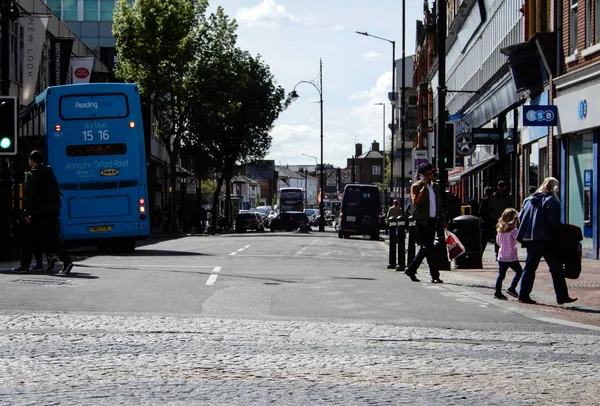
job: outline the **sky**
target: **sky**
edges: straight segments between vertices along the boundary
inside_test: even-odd
[[[319,93],[314,86],[299,81],[313,81],[318,84],[320,58],[323,62],[323,163],[345,168],[347,159],[354,155],[354,143],[363,143],[363,152],[370,151],[373,140],[383,144],[384,133],[383,106],[374,103],[385,103],[386,148],[389,149],[390,133],[386,124],[391,122],[391,111],[387,95],[392,86],[392,43],[357,34],[358,30],[396,42],[396,60],[402,58],[402,0],[212,0],[208,11],[213,12],[220,5],[227,15],[238,22],[238,47],[260,57],[269,66],[274,78],[287,94],[296,87],[299,98],[280,114],[271,133],[272,145],[266,159],[275,160],[275,165],[314,165],[320,162],[320,124]],[[423,1],[406,0],[406,22],[405,57],[414,54],[415,46],[416,20],[423,20]]]

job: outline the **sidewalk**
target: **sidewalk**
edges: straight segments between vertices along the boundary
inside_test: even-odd
[[[521,304],[515,299],[509,296],[507,301],[528,309],[539,311],[552,317],[572,322],[600,326],[600,260],[583,258],[582,263],[582,272],[578,279],[566,279],[570,297],[579,298],[576,302],[566,305],[557,304],[551,276],[547,265],[543,258],[536,272],[536,277],[531,297],[537,301],[537,305]],[[493,296],[495,283],[498,273],[498,263],[496,262],[493,244],[488,244],[483,255],[482,263],[483,267],[479,269],[456,269],[454,262],[451,262],[451,271],[441,271],[441,278],[451,283],[452,276],[447,273],[457,275],[464,274],[479,280],[478,285],[490,296],[490,300],[494,300]],[[429,275],[429,270],[425,259],[419,268],[418,274],[424,277],[420,279],[428,279],[423,275]],[[503,283],[503,290],[506,291],[514,274],[510,268]],[[518,247],[519,257],[522,267],[525,267],[526,249]],[[381,234],[387,245],[389,242],[389,236]]]

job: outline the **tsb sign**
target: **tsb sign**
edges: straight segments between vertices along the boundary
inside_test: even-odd
[[[523,106],[523,126],[557,126],[557,107],[553,105],[538,105],[536,106]]]

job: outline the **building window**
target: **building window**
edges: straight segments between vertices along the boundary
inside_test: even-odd
[[[62,6],[61,1],[62,0],[47,0],[46,3],[49,8],[58,16],[61,17]]]
[[[100,0],[100,20],[103,21],[112,21],[114,9],[116,8],[116,4],[114,0]],[[132,3],[131,1],[130,4]]]
[[[83,13],[84,21],[98,21],[98,0],[84,0],[84,6]]]
[[[373,165],[372,168],[372,175],[377,176],[381,176],[381,166],[379,165]]]
[[[591,10],[593,0],[586,0],[585,7],[585,46],[588,47],[592,45],[593,44],[592,37],[592,8]]]
[[[62,15],[61,19],[64,21],[78,21],[78,0],[63,0]]]
[[[600,0],[595,0],[594,13],[594,43],[600,43]]]
[[[577,50],[577,26],[578,4],[578,0],[571,0],[570,18],[569,25],[569,50],[570,54],[574,54]]]

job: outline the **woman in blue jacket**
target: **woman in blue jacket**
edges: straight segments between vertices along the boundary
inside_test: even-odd
[[[524,303],[535,304],[536,302],[530,298],[535,278],[535,274],[542,256],[548,265],[552,278],[558,305],[575,302],[578,299],[569,297],[567,285],[563,274],[561,265],[558,260],[553,243],[558,231],[562,224],[560,220],[560,203],[557,196],[559,188],[559,181],[552,177],[547,177],[544,181],[538,191],[531,196],[524,206],[519,216],[520,225],[517,240],[525,246],[527,250],[526,262],[521,282],[521,287],[519,295],[519,301]]]

